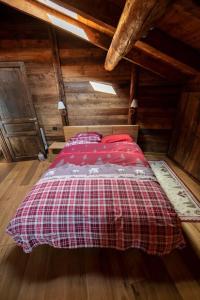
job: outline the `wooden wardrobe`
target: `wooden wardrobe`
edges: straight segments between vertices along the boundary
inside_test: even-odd
[[[174,129],[169,149],[169,157],[176,161],[183,169],[195,178],[200,181],[200,92],[199,83],[197,82],[183,92],[181,100],[178,106],[178,111],[174,126]]]

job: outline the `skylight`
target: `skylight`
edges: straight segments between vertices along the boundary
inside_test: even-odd
[[[89,82],[95,91],[101,92],[105,93],[112,94],[116,95],[116,93],[113,87],[111,86],[113,85],[105,84],[93,81],[91,81]]]
[[[48,16],[52,23],[57,26],[70,32],[75,35],[80,37],[86,40],[89,40],[87,35],[83,29],[79,27],[68,22],[56,17],[51,15],[52,14],[48,14]]]
[[[55,10],[60,12],[72,18],[77,20],[78,19],[78,15],[74,12],[54,2],[50,0],[36,0],[39,2],[53,9],[55,9]]]
[[[116,93],[113,87],[111,86],[113,85],[107,84],[106,84],[94,81],[90,81],[91,86],[92,86],[95,91],[104,93],[116,95]]]

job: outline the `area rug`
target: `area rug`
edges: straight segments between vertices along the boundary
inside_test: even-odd
[[[177,176],[167,164],[166,162],[162,161],[148,161],[158,181],[162,187],[169,199],[176,211],[182,222],[183,221],[200,221],[200,203],[189,190],[184,184]]]

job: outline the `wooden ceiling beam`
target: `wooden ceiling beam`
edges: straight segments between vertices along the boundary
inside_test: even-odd
[[[114,26],[115,29],[117,25],[122,11],[124,7],[126,0],[48,0],[45,1],[50,1],[54,2],[58,4],[62,7],[70,8],[71,7],[73,12],[74,11],[81,12],[81,15],[85,14],[95,19],[101,20],[101,21],[113,26]]]
[[[168,55],[158,50],[145,42],[139,41],[135,44],[135,47],[139,50],[140,50],[145,54],[149,54],[153,59],[153,57],[159,59],[172,66],[181,72],[187,75],[192,77],[196,75],[197,74],[197,70],[195,70],[195,69]]]
[[[79,37],[84,39],[92,44],[101,48],[102,49],[107,51],[111,42],[111,37],[103,32],[92,27],[92,23],[84,24],[82,19],[78,17],[74,19],[42,4],[37,1],[29,0],[0,0],[0,2],[4,3],[10,6],[23,12],[39,19],[47,22],[59,28],[76,35],[79,35]],[[158,58],[145,52],[139,48],[135,47],[128,55],[123,59],[125,59],[148,70],[172,81],[182,82],[192,76],[183,70],[180,71],[175,67],[168,62],[163,61],[161,57]],[[71,32],[73,28],[74,32]]]
[[[178,69],[172,65],[164,61],[158,57],[150,55],[151,54],[145,53],[140,49],[133,47],[133,48],[124,58],[144,68],[145,69],[150,71],[158,75],[163,78],[166,78],[167,80],[172,82],[183,83],[189,79],[194,77],[194,74],[189,74],[183,73]]]
[[[141,41],[137,41],[135,45],[136,48],[141,50],[145,53],[151,55],[152,57],[156,57],[178,69],[189,76],[194,76],[198,70],[200,72],[199,54],[196,50],[181,42],[171,37],[157,28],[152,31],[149,31],[145,39],[142,38]],[[63,14],[70,14],[72,18],[76,18],[80,22],[107,35],[111,37],[114,35],[116,28],[106,23],[87,14],[83,11],[69,4],[62,0],[34,0],[43,4],[56,10],[62,11]],[[72,4],[74,1],[68,1]]]
[[[120,60],[128,53],[135,43],[138,40],[147,32],[154,22],[164,14],[169,3],[169,0],[127,0],[124,9],[122,13],[116,30],[109,49],[107,55],[105,63],[105,69],[109,71],[113,70]]]
[[[178,68],[179,63],[180,64],[181,64],[183,69],[185,70],[190,68],[195,73],[196,71],[200,72],[200,61],[199,59],[200,55],[199,51],[196,50],[184,43],[170,36],[166,33],[162,31],[157,28],[153,30],[148,32],[148,33],[144,39],[143,37],[140,41],[136,42],[135,46],[145,51],[145,48],[149,46],[152,49],[154,49],[160,52],[159,56],[163,54],[163,56],[167,57],[168,56],[167,60],[173,64],[172,60],[176,63]],[[151,51],[154,52],[154,50]]]

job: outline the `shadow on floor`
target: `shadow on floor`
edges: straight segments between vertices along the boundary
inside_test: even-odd
[[[193,252],[188,248],[181,251],[176,250],[169,255],[162,257],[151,256],[135,249],[130,249],[124,252],[111,249],[74,249],[70,250],[64,249],[57,249],[47,246],[40,246],[34,249],[31,254],[25,254],[20,247],[14,246],[7,251],[7,254],[2,263],[3,268],[11,268],[13,273],[20,279],[36,282],[48,281],[65,276],[85,276],[89,274],[99,274],[104,277],[121,278],[124,280],[131,278],[133,280],[152,280],[158,282],[168,282],[172,280],[173,271],[176,277],[179,281],[191,280],[191,276],[198,280],[200,279],[200,262]]]

